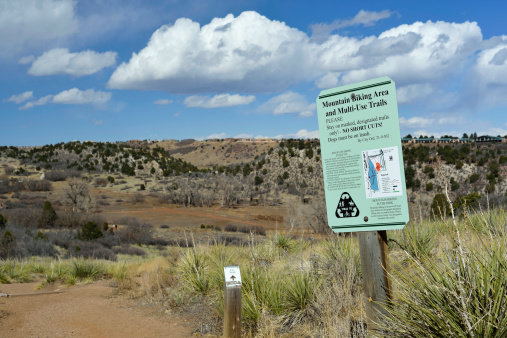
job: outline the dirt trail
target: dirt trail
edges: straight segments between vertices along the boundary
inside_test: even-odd
[[[192,319],[187,317],[160,314],[156,309],[142,306],[137,306],[135,301],[112,297],[113,288],[109,286],[110,281],[104,280],[88,285],[80,285],[67,288],[63,286],[52,286],[39,291],[44,292],[60,289],[62,293],[51,293],[36,295],[0,297],[0,337],[131,337],[187,337],[192,336],[193,326]],[[36,283],[0,285],[0,292],[10,294],[33,293]]]

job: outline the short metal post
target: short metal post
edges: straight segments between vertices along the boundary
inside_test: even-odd
[[[224,311],[224,337],[229,338],[241,338],[241,312],[242,306],[241,299],[242,295],[241,290],[241,278],[239,266],[234,265],[224,267],[225,280],[224,301],[225,308]]]
[[[387,304],[390,302],[392,295],[391,283],[389,277],[390,268],[389,265],[387,241],[387,236],[386,231],[372,231],[370,232],[359,232],[358,234],[363,282],[363,287],[365,307],[367,319],[367,327],[369,332],[373,332],[377,329],[378,317],[379,313],[386,313],[381,304]]]

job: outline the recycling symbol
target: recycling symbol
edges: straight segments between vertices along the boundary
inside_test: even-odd
[[[356,217],[358,217],[360,213],[358,207],[357,207],[349,193],[345,192],[341,195],[335,214],[337,218]]]

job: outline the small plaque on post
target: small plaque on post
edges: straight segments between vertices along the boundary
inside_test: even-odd
[[[240,286],[242,285],[240,271],[239,266],[235,265],[233,266],[228,266],[224,267],[225,281],[225,286],[227,287]]]

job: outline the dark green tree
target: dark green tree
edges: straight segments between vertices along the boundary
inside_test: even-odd
[[[451,216],[451,211],[450,204],[447,199],[445,195],[446,194],[439,193],[441,194],[436,194],[431,205],[431,209],[432,213],[434,213],[436,217],[439,217],[446,214]]]
[[[100,228],[95,222],[90,221],[83,225],[82,230],[80,235],[81,239],[86,240],[92,240],[103,237],[103,234]]]
[[[52,206],[50,202],[51,201],[46,200],[44,204],[41,217],[39,226],[42,227],[50,227],[54,226],[56,219],[57,221],[57,216],[56,212]]]
[[[9,231],[5,231],[1,239],[0,256],[0,258],[5,259],[11,256],[14,252],[16,244],[16,237]]]
[[[7,223],[7,218],[5,218],[1,213],[0,216],[0,229],[6,228],[5,227]]]
[[[263,183],[264,181],[264,179],[263,178],[259,176],[255,176],[255,185],[257,186]]]

